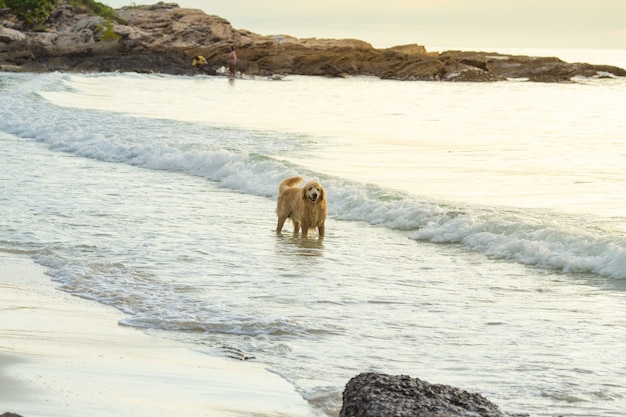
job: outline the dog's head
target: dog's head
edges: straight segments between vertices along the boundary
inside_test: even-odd
[[[303,188],[303,194],[304,198],[314,204],[318,202],[323,201],[325,197],[325,190],[319,182],[315,181],[309,181]]]

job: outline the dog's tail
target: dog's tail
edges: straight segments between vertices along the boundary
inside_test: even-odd
[[[297,185],[303,181],[303,178],[299,176],[295,176],[293,177],[287,178],[280,183],[279,188],[279,196],[287,189],[293,187]]]

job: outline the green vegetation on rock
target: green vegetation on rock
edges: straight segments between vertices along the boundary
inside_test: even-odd
[[[0,0],[0,7],[5,7],[14,11],[20,19],[24,21],[28,26],[33,27],[42,24],[49,16],[58,0]]]
[[[8,8],[14,11],[19,18],[25,22],[27,26],[33,28],[43,25],[50,15],[50,14],[60,0],[0,0],[0,8]],[[114,10],[110,7],[102,3],[92,0],[69,0],[69,3],[74,6],[84,7],[88,13],[100,16],[110,21],[115,20]]]
[[[89,13],[97,15],[102,17],[108,20],[115,20],[114,9],[102,3],[92,0],[70,0],[70,4],[77,6],[82,6],[86,8]]]
[[[98,28],[102,34],[102,39],[103,41],[112,40],[116,40],[121,38],[121,36],[116,33],[115,34],[113,22],[110,18],[105,21],[107,22],[102,25],[97,25]]]

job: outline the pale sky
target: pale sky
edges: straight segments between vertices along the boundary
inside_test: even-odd
[[[200,9],[207,13],[226,18],[236,29],[246,29],[262,35],[286,34],[301,38],[311,37],[324,38],[354,38],[363,40],[379,47],[416,43],[432,49],[439,47],[454,48],[533,48],[626,49],[626,0],[526,0],[522,1],[492,0],[220,0],[177,0],[179,6]],[[114,8],[131,5],[154,4],[158,1],[103,0],[102,2]]]

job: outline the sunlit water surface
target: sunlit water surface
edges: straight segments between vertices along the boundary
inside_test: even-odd
[[[2,74],[0,84],[0,250],[26,253],[45,266],[62,290],[114,306],[128,314],[121,323],[182,341],[208,353],[260,361],[291,382],[322,414],[337,416],[343,387],[350,377],[367,370],[409,375],[482,393],[507,412],[527,412],[534,416],[620,416],[626,406],[624,353],[626,344],[626,199],[623,169],[626,164],[626,81],[588,78],[571,84],[495,83],[406,83],[364,78],[336,79],[289,77],[282,81],[126,74],[76,75],[54,74],[36,75]],[[330,212],[324,241],[274,233],[277,183],[294,174],[317,178],[327,187]]]

